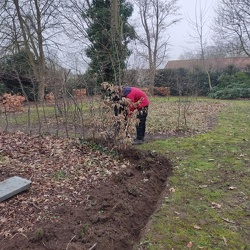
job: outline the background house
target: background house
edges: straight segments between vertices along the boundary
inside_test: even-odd
[[[182,68],[186,69],[191,70],[198,68],[204,68],[210,71],[223,70],[229,67],[229,66],[233,66],[242,71],[249,71],[250,69],[250,57],[231,57],[227,58],[212,58],[201,60],[202,59],[181,60],[176,60],[168,61],[165,67],[165,69],[178,69]]]

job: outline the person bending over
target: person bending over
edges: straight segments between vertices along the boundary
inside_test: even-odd
[[[135,87],[125,86],[124,86],[122,90],[122,97],[124,97],[130,99],[131,103],[129,107],[130,112],[135,112],[133,111],[138,110],[137,118],[139,119],[139,123],[136,126],[136,137],[133,141],[132,144],[140,144],[144,143],[145,132],[146,128],[146,121],[148,113],[148,107],[150,102],[145,92],[144,92],[140,89]]]

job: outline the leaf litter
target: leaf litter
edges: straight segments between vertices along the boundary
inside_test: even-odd
[[[81,143],[73,139],[58,138],[53,136],[30,136],[20,132],[15,133],[0,133],[0,181],[12,176],[19,176],[32,181],[30,189],[5,201],[0,204],[0,250],[13,249],[90,249],[93,245],[95,249],[132,249],[151,214],[152,214],[172,168],[170,162],[162,156],[146,151],[142,152],[134,148],[127,148],[116,155],[104,150],[96,150],[90,143]]]

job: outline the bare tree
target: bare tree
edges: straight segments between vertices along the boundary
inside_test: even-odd
[[[204,59],[205,57],[205,48],[207,43],[206,38],[206,29],[209,18],[209,7],[206,6],[202,7],[200,2],[199,8],[196,0],[194,19],[193,21],[188,15],[187,21],[188,19],[189,26],[192,32],[189,35],[191,39],[190,43],[194,43],[198,44],[199,53],[199,58]]]
[[[249,0],[220,0],[217,8],[216,9],[216,14],[214,29],[216,31],[218,39],[225,41],[229,44],[231,49],[233,48],[238,53],[244,52],[245,55],[250,56],[250,4]]]
[[[0,1],[0,40],[1,48],[7,54],[20,52],[20,50],[25,50],[28,56],[28,59],[32,70],[30,77],[34,83],[38,85],[38,100],[41,101],[44,99],[44,95],[46,83],[46,51],[48,52],[49,46],[58,45],[57,41],[53,39],[60,30],[61,22],[59,19],[58,10],[58,0],[41,0],[43,1],[35,0],[12,0],[10,1]]]
[[[206,29],[208,21],[210,17],[209,14],[209,9],[211,8],[206,6],[206,5],[202,8],[201,4],[200,4],[198,9],[198,5],[196,0],[195,11],[195,16],[193,21],[189,16],[188,18],[188,22],[190,27],[192,31],[192,33],[190,33],[191,41],[193,43],[199,44],[198,45],[198,57],[201,61],[202,67],[205,71],[207,75],[209,88],[212,89],[211,79],[210,74],[209,66],[205,64],[205,60],[207,56],[206,53],[206,48],[207,44],[206,39],[207,38],[206,33]]]
[[[150,89],[152,93],[154,85],[154,80],[157,68],[162,62],[166,57],[169,44],[169,37],[170,37],[167,33],[168,28],[179,21],[178,14],[179,8],[177,5],[178,0],[133,0],[138,8],[142,29],[137,31],[138,39],[140,42],[141,47],[140,49],[140,55],[146,59],[148,63],[150,74]]]

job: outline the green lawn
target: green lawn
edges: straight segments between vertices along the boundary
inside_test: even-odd
[[[153,216],[148,230],[140,243],[140,249],[158,250],[162,249],[166,250],[199,249],[211,249],[215,250],[230,249],[250,249],[250,101],[231,101],[229,106],[225,107],[219,113],[217,126],[211,131],[187,137],[173,137],[163,141],[156,141],[140,146],[140,148],[154,150],[163,154],[173,161],[174,169],[173,173],[169,180],[161,207]]]

